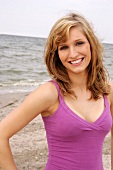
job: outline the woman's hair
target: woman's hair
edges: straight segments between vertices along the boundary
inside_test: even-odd
[[[101,44],[94,33],[93,29],[83,16],[80,15],[75,13],[71,13],[67,15],[58,20],[54,25],[51,30],[49,36],[47,40],[45,51],[45,62],[47,66],[48,71],[51,77],[56,81],[57,81],[61,89],[61,91],[64,95],[69,94],[73,96],[77,96],[75,95],[71,88],[71,82],[65,67],[63,65],[59,58],[58,53],[58,48],[59,44],[66,42],[68,40],[70,28],[75,27],[81,30],[81,31],[87,39],[90,45],[91,55],[91,60],[89,64],[87,69],[88,73],[87,83],[87,87],[91,92],[91,98],[94,98],[95,100],[99,99],[101,95],[105,95],[109,94],[110,90],[110,86],[108,84],[107,76],[108,74],[103,65],[103,48]]]

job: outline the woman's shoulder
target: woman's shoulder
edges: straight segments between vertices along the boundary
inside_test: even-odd
[[[51,110],[52,107],[57,103],[58,103],[58,94],[57,90],[55,86],[52,82],[47,82],[42,84],[38,87],[31,93],[27,96],[22,105],[23,105],[25,109],[27,106],[29,109],[30,110],[34,110],[32,109],[36,110],[33,112],[40,113],[46,112],[50,110]]]
[[[48,90],[50,92],[57,92],[57,89],[55,84],[58,84],[53,82],[56,82],[54,81],[48,81],[44,83],[39,86],[39,88],[43,88],[44,90]]]
[[[58,99],[58,91],[55,85],[52,81],[47,81],[49,82],[46,82],[39,86],[36,90],[36,91],[40,91],[41,94],[48,99],[51,99],[49,100],[53,101]]]
[[[41,116],[47,117],[45,116],[49,116],[54,113],[54,111],[58,108],[59,102],[58,96],[58,92],[57,88],[53,82],[47,82],[43,84],[39,87],[39,90],[43,91],[42,92],[43,97],[45,101],[45,105],[47,102],[48,108],[48,109],[43,111],[41,114],[43,115]]]

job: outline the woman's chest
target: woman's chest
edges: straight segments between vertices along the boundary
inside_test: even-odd
[[[100,117],[104,110],[106,106],[105,105],[104,98],[102,98],[96,101],[94,100],[85,100],[67,99],[65,97],[65,102],[68,107],[77,115],[83,119],[89,122],[94,122]]]

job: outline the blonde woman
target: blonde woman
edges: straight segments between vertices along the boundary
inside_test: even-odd
[[[41,113],[44,123],[47,137],[49,152],[48,159],[45,170],[103,170],[102,159],[102,150],[103,142],[107,134],[111,129],[111,136],[112,140],[111,144],[112,162],[111,169],[113,170],[113,118],[113,84],[109,81],[107,73],[103,65],[103,49],[91,26],[83,16],[75,13],[71,13],[58,20],[52,28],[48,38],[45,50],[45,60],[48,71],[52,79],[39,87],[27,97],[23,103],[6,117],[5,119],[0,122],[0,165],[3,170],[17,170],[11,151],[9,144],[9,138],[12,136],[24,127],[33,119]]]

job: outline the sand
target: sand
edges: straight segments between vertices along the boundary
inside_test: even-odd
[[[15,135],[10,139],[11,148],[13,153],[14,159],[18,168],[18,170],[44,170],[45,165],[46,163],[48,152],[46,137],[44,126],[41,116],[39,115],[38,117],[33,120],[23,129]],[[11,93],[9,94],[4,94],[0,95],[0,120],[2,120],[7,114],[21,103],[28,94],[29,93]],[[106,138],[104,143],[103,150],[103,160],[104,170],[110,170],[111,168],[111,163],[110,143],[110,133],[109,133]]]

